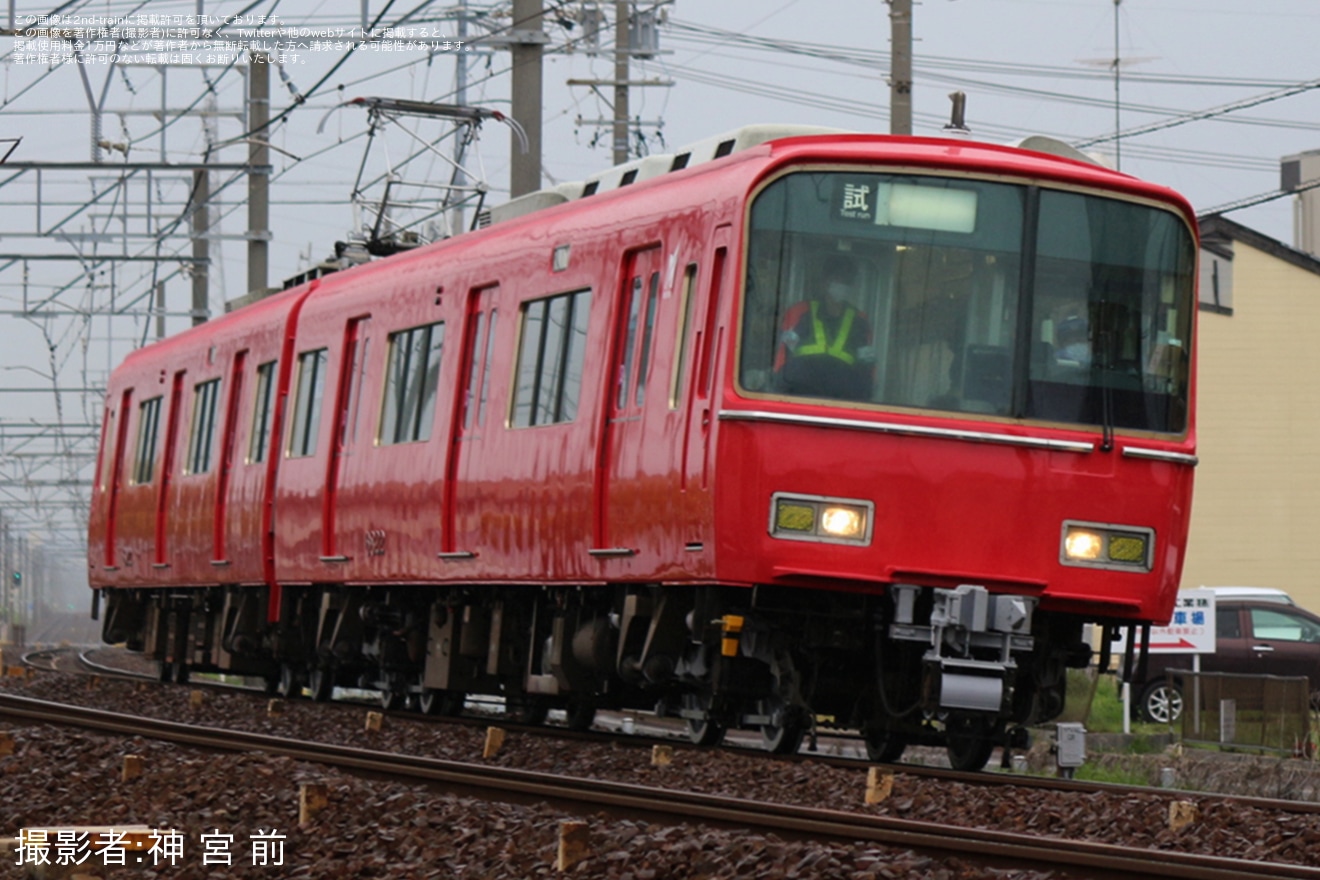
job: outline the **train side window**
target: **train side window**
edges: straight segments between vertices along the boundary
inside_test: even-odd
[[[220,387],[220,379],[213,379],[195,385],[188,454],[184,473],[199,474],[207,472],[210,466],[215,428],[215,420]]]
[[[638,374],[635,397],[635,405],[640,406],[644,403],[645,384],[648,376],[652,338],[657,306],[659,282],[659,272],[653,272],[650,277],[646,303],[645,315],[638,366]]]
[[[523,306],[520,348],[516,376],[511,423],[515,428],[572,421],[576,416],[581,387],[590,299],[590,290],[582,291],[528,302]]]
[[[692,307],[691,302],[691,291],[694,290],[698,268],[696,263],[687,265],[683,279],[679,305],[680,313],[678,323],[679,330],[676,348],[677,354],[671,380],[669,395],[669,405],[672,410],[679,406],[688,357]]]
[[[163,398],[159,396],[142,402],[139,409],[139,419],[132,480],[132,484],[146,484],[152,482],[157,445],[160,411]]]
[[[248,456],[248,463],[265,462],[269,441],[275,380],[276,360],[258,365],[256,373],[256,387],[254,413]]]
[[[485,355],[483,363],[476,419],[477,427],[484,425],[484,412],[488,395],[492,363],[494,355],[495,332],[498,314],[497,310],[492,308],[489,314],[485,351]]]
[[[298,358],[298,376],[296,388],[293,420],[288,453],[290,457],[305,457],[315,453],[328,359],[328,350],[323,348],[301,353]]]
[[[430,436],[435,410],[444,333],[443,321],[390,334],[385,391],[379,442],[384,445],[428,440]]]
[[[642,300],[643,282],[641,275],[632,278],[632,289],[629,301],[629,308],[625,338],[623,343],[622,364],[618,372],[617,409],[623,410],[627,407],[629,386],[632,374],[634,349],[637,333]]]
[[[107,488],[105,480],[106,473],[109,469],[106,465],[106,460],[110,451],[110,443],[115,434],[114,426],[116,415],[115,409],[108,404],[104,410],[95,474],[93,484],[97,491],[104,492]],[[116,449],[115,456],[120,455],[120,450]]]
[[[590,291],[583,291],[574,295],[565,341],[565,364],[559,398],[559,416],[561,421],[572,421],[576,416],[583,380],[583,366],[587,340],[590,298]]]

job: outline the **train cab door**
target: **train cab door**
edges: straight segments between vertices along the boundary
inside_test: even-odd
[[[625,258],[622,284],[618,290],[610,349],[610,371],[599,452],[595,533],[591,555],[599,557],[631,556],[639,552],[639,540],[654,519],[664,516],[665,497],[648,497],[648,486],[663,484],[658,470],[666,464],[662,450],[658,459],[648,459],[648,453],[657,453],[647,445],[647,414],[658,397],[661,407],[667,407],[664,382],[652,375],[660,299],[662,247],[656,246],[629,253]]]
[[[691,347],[693,360],[686,402],[686,425],[682,469],[682,487],[690,498],[708,495],[711,481],[712,449],[712,433],[714,429],[717,367],[721,348],[725,343],[724,329],[719,323],[719,312],[724,293],[730,286],[729,276],[733,262],[729,257],[730,228],[727,224],[716,228],[709,257],[706,261],[710,268],[705,280],[705,295],[697,295],[693,306]]]
[[[357,426],[362,386],[365,374],[370,316],[360,316],[349,320],[345,327],[340,370],[335,392],[333,414],[334,419],[331,448],[327,458],[325,488],[322,498],[321,561],[326,562],[348,562],[351,558],[346,549],[349,543],[342,534],[339,514],[341,505],[340,488],[344,480],[344,472],[353,458],[358,437]]]

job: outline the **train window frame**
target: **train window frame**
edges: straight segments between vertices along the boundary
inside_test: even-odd
[[[163,403],[163,394],[139,403],[137,432],[134,449],[134,465],[130,485],[148,485],[154,480],[155,461],[158,450],[160,413]]]
[[[315,456],[329,354],[328,348],[323,347],[298,353],[298,374],[295,386],[293,417],[291,421],[287,457],[292,458]]]
[[[750,398],[803,400],[850,409],[911,409],[954,418],[1003,419],[1123,430],[1150,436],[1185,436],[1187,429],[1192,300],[1187,302],[1195,232],[1175,204],[1113,189],[1017,175],[994,176],[959,170],[940,171],[899,165],[871,168],[833,163],[805,163],[785,167],[754,189],[745,204],[746,243],[743,249],[735,389]],[[1050,260],[1062,261],[1049,252],[1050,230],[1041,219],[1059,198],[1081,200],[1092,231],[1125,211],[1144,210],[1143,221],[1161,233],[1143,251],[1128,248],[1111,257],[1103,248],[1084,254],[1094,264],[1115,269],[1087,295],[1102,307],[1102,330],[1125,308],[1142,319],[1128,323],[1154,341],[1152,350],[1128,361],[1107,354],[1074,385],[1042,381],[1037,372],[1054,327],[1036,314],[1047,298],[1040,274]],[[855,266],[857,303],[879,341],[859,344],[857,356],[875,364],[861,393],[837,383],[824,392],[794,386],[780,371],[786,346],[802,334],[795,326],[789,335],[781,325],[788,303],[813,299],[811,265],[820,269],[827,254],[840,254]],[[882,213],[868,203],[850,204],[847,183],[860,193],[867,178],[897,180],[903,177],[932,188],[980,189],[977,208],[1008,219],[998,223],[938,216],[901,226],[877,222]],[[977,276],[964,285],[971,307],[984,313],[986,321],[960,327],[955,346],[940,334],[940,286],[958,281],[956,256]],[[766,322],[748,306],[757,246],[779,253],[779,269]],[[924,308],[932,313],[930,334],[895,349],[904,321]],[[785,181],[799,175],[811,183],[795,196]],[[788,209],[784,200],[796,197],[817,213]],[[1135,334],[1110,331],[1109,340],[1130,340]],[[748,339],[772,340],[756,351]],[[1127,290],[1124,271],[1140,283]],[[918,283],[902,283],[910,268]]]
[[[257,366],[255,372],[256,378],[254,398],[253,418],[246,461],[251,464],[264,462],[269,451],[272,428],[273,403],[278,361],[272,360]]]
[[[220,392],[221,380],[219,377],[196,383],[194,389],[188,451],[183,474],[204,474],[210,470],[214,445],[216,416]]]
[[[525,301],[520,308],[518,356],[515,365],[508,423],[511,428],[527,428],[572,422],[576,417],[580,401],[592,292],[590,288],[580,289]],[[561,317],[557,326],[552,323],[552,310],[562,304]]]
[[[445,321],[440,321],[389,332],[379,427],[376,440],[379,445],[385,446],[427,441],[431,437],[439,389],[439,374],[445,336]]]

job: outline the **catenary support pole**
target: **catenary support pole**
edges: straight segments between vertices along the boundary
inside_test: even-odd
[[[510,132],[511,168],[510,196],[515,197],[536,191],[541,187],[542,103],[542,48],[545,38],[542,25],[543,0],[514,0],[512,31],[512,118],[522,126],[527,138],[527,151],[523,151],[516,132]]]

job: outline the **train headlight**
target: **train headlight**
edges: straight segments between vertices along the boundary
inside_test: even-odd
[[[1147,528],[1121,525],[1064,521],[1059,561],[1064,565],[1147,572],[1152,569],[1154,549],[1154,530]]]
[[[1071,528],[1066,532],[1064,542],[1066,558],[1073,561],[1092,561],[1100,558],[1104,548],[1104,538],[1102,534],[1093,530],[1078,528]]]
[[[847,499],[777,493],[772,496],[769,531],[772,536],[785,539],[863,545],[870,544],[874,506],[872,502]]]
[[[821,532],[832,537],[856,540],[864,536],[867,518],[865,510],[856,507],[832,505],[822,508],[821,513],[820,524]]]

